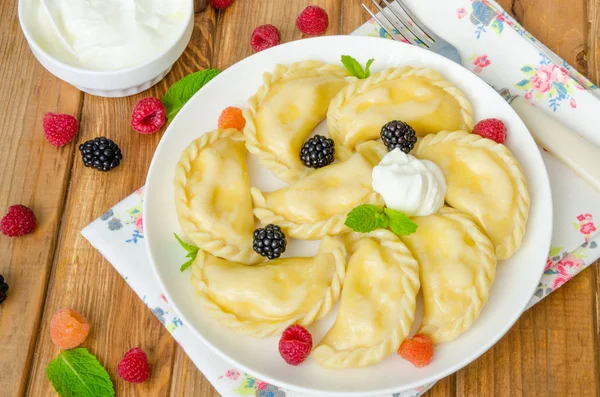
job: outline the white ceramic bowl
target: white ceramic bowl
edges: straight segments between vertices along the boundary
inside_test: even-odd
[[[60,79],[66,81],[82,91],[94,95],[104,97],[123,97],[133,95],[148,89],[163,79],[171,69],[173,65],[184,51],[190,40],[194,26],[193,0],[186,0],[189,4],[189,14],[186,18],[187,22],[182,28],[175,41],[161,53],[157,54],[153,59],[136,66],[117,70],[105,71],[90,70],[69,65],[57,59],[44,50],[35,40],[28,26],[29,22],[25,14],[25,0],[19,0],[18,12],[21,28],[34,55],[41,64],[51,73]]]
[[[464,68],[438,55],[420,48],[389,40],[365,37],[339,36],[307,39],[284,44],[256,54],[230,67],[212,80],[190,100],[173,121],[163,136],[152,161],[147,180],[143,214],[147,250],[161,289],[187,328],[222,356],[232,362],[232,367],[251,373],[261,380],[292,390],[314,395],[333,397],[371,397],[403,391],[435,381],[460,369],[489,349],[506,333],[522,313],[539,283],[549,250],[552,227],[552,200],[547,173],[538,148],[524,124],[511,107],[485,82]],[[273,70],[277,63],[287,64],[298,61],[313,59],[339,64],[341,54],[353,55],[362,65],[370,58],[375,58],[372,68],[374,72],[390,66],[409,65],[436,69],[463,91],[473,105],[476,120],[496,116],[506,123],[509,133],[506,144],[520,163],[529,185],[531,206],[527,232],[520,250],[508,260],[499,262],[494,283],[486,306],[472,328],[451,342],[438,345],[433,362],[424,368],[416,368],[396,354],[391,354],[380,363],[361,369],[325,370],[312,358],[297,367],[286,365],[278,354],[278,336],[261,339],[238,335],[218,323],[203,310],[190,281],[190,268],[181,274],[179,268],[186,260],[184,251],[173,237],[173,231],[181,235],[174,203],[173,181],[176,163],[190,142],[216,127],[219,114],[227,106],[247,107],[247,100],[261,85],[264,72]],[[255,156],[249,155],[250,183],[265,192],[285,185],[257,163]],[[285,256],[310,256],[315,254],[318,243],[313,241],[290,240]],[[333,322],[337,310],[336,306],[330,315],[310,326],[315,344],[319,342]],[[321,134],[327,132],[323,122],[314,132]],[[421,320],[418,309],[416,324]]]

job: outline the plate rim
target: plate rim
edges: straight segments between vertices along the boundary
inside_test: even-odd
[[[432,384],[462,369],[490,350],[501,339],[507,334],[522,315],[535,292],[544,273],[544,266],[540,263],[540,272],[537,282],[528,295],[528,300],[524,301],[519,308],[506,324],[502,331],[475,352],[460,359],[457,364],[417,382],[409,383],[400,387],[391,387],[369,391],[338,390],[334,391],[323,391],[311,388],[306,388],[275,379],[268,375],[247,367],[226,354],[206,339],[185,315],[172,298],[160,274],[148,238],[145,247],[154,275],[157,280],[162,292],[168,300],[171,306],[184,322],[187,328],[208,347],[219,356],[246,372],[273,385],[292,391],[308,394],[333,397],[372,397],[374,392],[380,395],[397,393]],[[206,86],[213,84],[233,67],[250,59],[261,57],[266,53],[274,51],[282,51],[281,47],[292,47],[300,42],[313,41],[315,46],[321,42],[354,40],[358,42],[365,41],[356,45],[366,45],[372,41],[380,41],[384,40],[392,45],[407,46],[443,60],[441,64],[449,62],[462,68],[472,76],[490,87],[495,94],[504,101],[500,95],[486,82],[478,76],[463,66],[455,63],[440,55],[428,50],[402,42],[393,41],[383,38],[367,36],[339,35],[326,36],[307,38],[284,43],[266,50],[250,55],[227,67],[214,79],[208,82]],[[553,225],[553,211],[551,189],[547,168],[538,147],[536,154],[544,172],[536,175],[536,183],[541,184],[548,195],[543,195],[548,202],[548,227],[544,240],[548,242],[547,250],[550,250]],[[146,179],[145,192],[149,191],[148,186],[152,185],[152,176],[158,166],[156,161],[157,155],[165,144],[163,139],[176,124],[180,114],[186,112],[197,92],[184,106],[165,131],[153,155]],[[537,146],[527,127],[515,111],[509,106],[510,110],[519,121],[523,130],[529,132],[529,137],[536,148]],[[146,194],[143,201],[143,212],[144,224],[150,200]],[[438,70],[442,65],[431,68]]]

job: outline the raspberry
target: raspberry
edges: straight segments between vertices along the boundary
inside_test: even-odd
[[[227,8],[233,4],[234,0],[210,0],[211,5],[216,9],[223,9]]]
[[[228,107],[223,110],[218,120],[218,127],[223,129],[232,128],[236,129],[241,131],[245,126],[246,122],[241,109],[234,107]]]
[[[268,24],[256,27],[252,33],[250,42],[253,49],[258,52],[278,45],[281,41],[281,35],[279,31],[275,26]]]
[[[77,135],[79,128],[78,122],[75,117],[65,114],[58,114],[49,112],[44,115],[43,122],[44,135],[47,141],[54,146],[60,147],[67,144]]]
[[[505,142],[507,133],[507,129],[503,122],[497,119],[493,118],[488,118],[490,119],[485,119],[478,122],[473,129],[473,133],[494,141],[501,144]]]
[[[428,336],[421,334],[417,334],[412,338],[404,340],[398,350],[398,354],[403,358],[411,362],[414,366],[419,368],[428,365],[432,360],[434,353],[434,345],[432,341]]]
[[[51,320],[50,329],[51,339],[56,346],[62,349],[69,349],[77,347],[84,342],[88,335],[90,330],[90,326],[88,321],[86,318],[76,311],[71,309],[63,309],[54,314]]]
[[[301,32],[310,35],[315,36],[322,35],[326,30],[329,24],[328,15],[323,8],[316,6],[308,6],[300,13],[295,24]]]
[[[32,210],[22,205],[14,205],[9,207],[8,212],[2,219],[0,222],[0,232],[9,237],[13,237],[25,235],[34,232],[36,225],[36,217]]]
[[[132,383],[143,383],[149,378],[150,372],[150,368],[147,357],[144,351],[137,347],[129,350],[120,361],[117,367],[117,371],[120,377],[126,381]]]
[[[148,97],[137,102],[132,112],[131,125],[137,132],[144,134],[151,134],[156,132],[164,125],[166,118],[166,110],[164,104],[159,99],[152,97]]]
[[[303,362],[307,358],[311,351],[312,347],[312,337],[308,330],[299,325],[291,325],[283,333],[279,342],[279,351],[281,356],[288,364],[296,366]]]

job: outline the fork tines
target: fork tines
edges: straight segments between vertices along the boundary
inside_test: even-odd
[[[428,47],[435,43],[436,39],[435,34],[425,27],[400,0],[393,1],[382,0],[386,8],[384,8],[375,0],[370,0],[380,12],[379,16],[374,14],[365,4],[361,4],[374,19],[394,40],[401,41],[406,41],[412,44]],[[381,17],[386,21],[384,22]]]

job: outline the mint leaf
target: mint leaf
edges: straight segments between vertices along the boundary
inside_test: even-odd
[[[417,225],[405,213],[388,208],[386,207],[384,211],[387,216],[389,220],[389,227],[396,235],[400,236],[404,236],[412,234],[417,231]]]
[[[363,204],[354,208],[347,216],[345,223],[346,226],[357,232],[367,233],[380,228],[388,228],[388,219],[382,207],[368,204]]]
[[[192,259],[191,259],[183,264],[180,268],[180,272],[183,272],[193,264],[195,257]]]
[[[194,253],[194,254],[198,252],[199,248],[185,242],[175,233],[173,233],[176,239],[184,249],[185,250],[190,253]]]
[[[368,60],[365,67],[365,78],[370,76],[370,67],[374,61],[374,58],[372,58]]]
[[[220,71],[216,69],[207,69],[202,71],[196,72],[188,75],[172,85],[161,100],[166,109],[166,116],[169,121],[172,121],[173,119],[183,107],[193,96],[197,92],[207,83],[220,73]]]
[[[348,55],[341,55],[341,62],[351,75],[360,79],[364,79],[370,76],[370,67],[374,60],[373,58],[368,60],[368,61],[364,70],[356,59]]]
[[[83,348],[75,348],[77,349],[66,350],[49,363],[46,369],[47,376],[57,393],[62,397],[114,397],[115,393],[114,388],[108,373],[98,361],[96,357],[89,353],[87,349]]]
[[[181,265],[180,269],[181,273],[191,266],[196,257],[199,250],[199,248],[185,242],[175,233],[173,233],[176,239],[182,247],[182,248],[188,252],[188,253],[185,258],[192,258],[186,262],[182,265]]]

